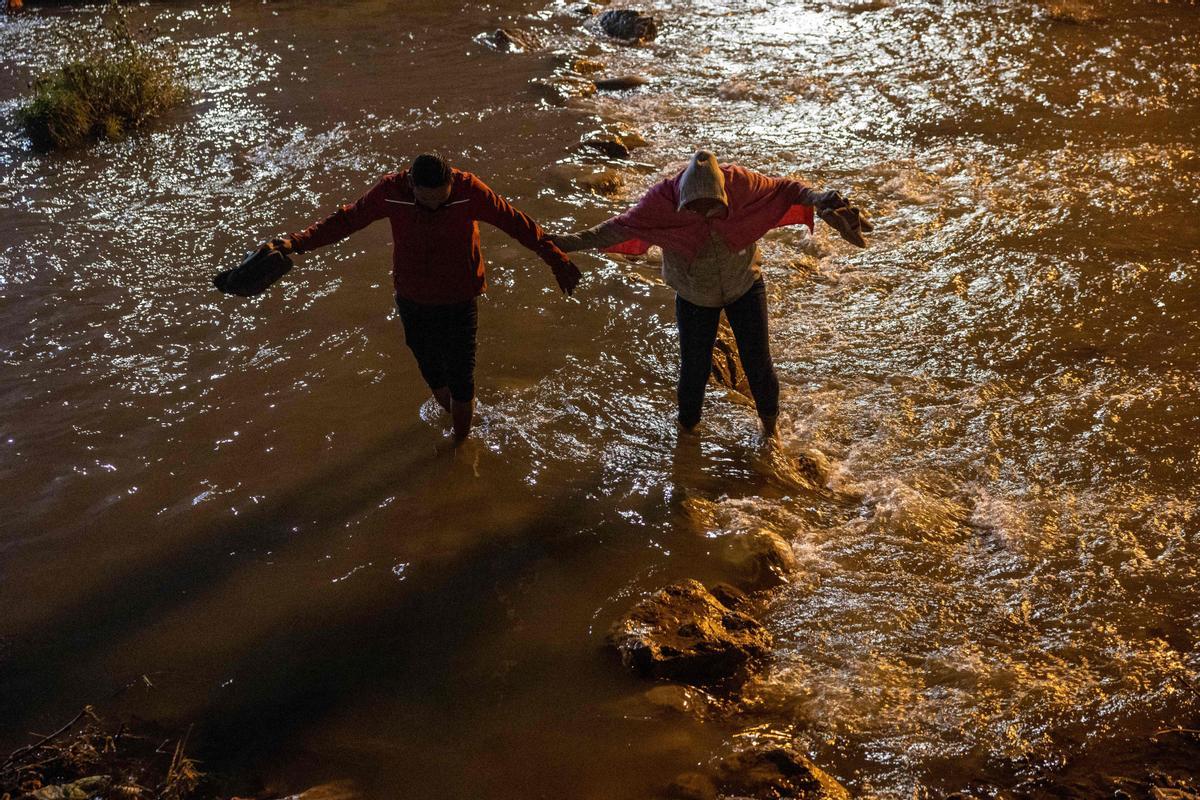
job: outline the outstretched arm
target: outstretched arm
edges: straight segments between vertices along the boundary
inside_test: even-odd
[[[866,241],[862,234],[871,232],[873,228],[868,218],[859,208],[852,206],[844,196],[836,190],[816,191],[799,181],[787,178],[777,179],[787,190],[795,195],[795,203],[812,206],[821,219],[835,229],[842,238],[859,247],[866,247]]]
[[[552,268],[556,279],[563,292],[570,295],[581,277],[579,270],[562,251],[531,218],[514,207],[488,187],[480,182],[477,186],[480,193],[476,215],[478,219],[499,228],[526,248],[534,252]]]
[[[603,250],[616,244],[636,238],[636,233],[617,222],[614,217],[588,229],[575,233],[551,237],[555,244],[565,252],[571,252],[594,249]]]
[[[388,187],[388,178],[384,178],[354,203],[339,207],[334,213],[303,230],[272,243],[288,252],[307,252],[339,241],[386,215],[386,198]]]

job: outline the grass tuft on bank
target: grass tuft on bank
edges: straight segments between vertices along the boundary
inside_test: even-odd
[[[139,40],[131,30],[124,13],[115,2],[109,8],[101,36],[71,43],[67,51],[75,53],[69,62],[37,78],[32,84],[33,98],[18,111],[19,120],[36,147],[43,149],[75,149],[97,139],[118,140],[144,127],[187,100],[188,92],[179,72],[168,55]]]

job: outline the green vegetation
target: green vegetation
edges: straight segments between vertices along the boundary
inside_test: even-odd
[[[97,138],[118,139],[141,128],[187,99],[187,91],[176,69],[167,55],[138,40],[132,32],[122,11],[114,1],[104,25],[105,36],[84,38],[88,43],[81,54],[77,49],[72,61],[34,80],[32,100],[18,112],[20,120],[36,146],[46,149],[73,149]]]

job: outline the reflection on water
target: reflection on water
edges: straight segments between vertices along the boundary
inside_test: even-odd
[[[288,783],[352,776],[373,795],[643,797],[731,736],[794,738],[857,791],[897,797],[986,777],[1005,786],[1188,711],[1197,674],[1197,329],[1199,53],[1196,7],[1115,2],[1038,7],[1001,3],[663,2],[660,39],[644,49],[594,42],[565,7],[526,2],[447,8],[380,1],[328,8],[297,4],[141,8],[179,47],[197,85],[197,102],[146,137],[68,156],[31,155],[10,119],[29,73],[56,55],[54,31],[88,23],[92,10],[45,10],[0,24],[7,77],[0,78],[0,275],[2,575],[5,743],[66,717],[84,702],[182,724],[195,720],[210,763]],[[700,440],[678,442],[671,420],[676,351],[670,293],[639,265],[588,257],[580,303],[562,301],[544,267],[501,237],[485,234],[493,287],[481,311],[479,438],[457,457],[445,451],[445,420],[417,411],[425,399],[389,307],[386,230],[375,228],[303,261],[271,294],[248,303],[214,295],[208,276],[261,237],[300,226],[424,148],[438,147],[554,228],[598,222],[698,144],[757,168],[852,191],[879,223],[872,249],[857,253],[825,232],[775,231],[764,246],[784,409],[782,450],[763,453],[748,409],[712,396]],[[662,718],[600,650],[606,626],[641,592],[680,577],[728,578],[709,551],[722,534],[764,527],[792,541],[801,574],[765,602],[778,650],[728,720]],[[558,54],[494,54],[472,38],[505,23],[534,28],[563,53],[589,47],[612,71],[651,77],[639,90],[551,105],[531,82],[564,67]],[[559,177],[592,160],[573,145],[599,118],[621,120],[650,140],[615,201],[564,188]],[[815,486],[801,456],[822,464],[825,485]]]

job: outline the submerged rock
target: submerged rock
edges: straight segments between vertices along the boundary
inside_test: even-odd
[[[547,78],[536,78],[531,83],[536,93],[551,103],[558,105],[564,105],[574,99],[587,97],[593,95],[597,89],[592,81],[573,74],[560,74]]]
[[[737,674],[752,660],[767,654],[773,641],[768,631],[756,620],[723,604],[698,581],[690,580],[668,586],[639,603],[614,625],[609,634],[609,643],[618,650],[624,664],[645,676],[701,685],[714,683]]]
[[[285,800],[359,800],[362,796],[352,781],[337,781],[329,783],[318,785],[298,794],[288,796]]]
[[[717,800],[717,788],[711,777],[698,772],[687,772],[679,775],[667,790],[667,796],[673,800]]]
[[[603,132],[598,132],[583,137],[582,144],[587,147],[599,151],[610,158],[625,159],[629,157],[631,153],[630,148],[619,134]]]
[[[652,40],[657,37],[657,23],[654,18],[639,11],[631,9],[619,9],[606,11],[600,14],[598,20],[600,29],[608,36],[628,42],[640,42]]]
[[[702,718],[709,716],[720,704],[716,699],[699,689],[687,686],[663,684],[646,691],[643,695],[643,699],[656,710],[696,716]]]
[[[842,785],[794,748],[784,745],[768,745],[745,749],[729,755],[717,765],[716,783],[722,794],[766,800],[789,798],[796,800],[849,800],[850,794]]]
[[[582,175],[577,179],[577,183],[583,188],[595,194],[603,196],[612,196],[618,193],[624,185],[624,179],[621,174],[613,170],[604,170],[604,171]]]
[[[649,83],[649,79],[639,75],[625,75],[599,79],[594,81],[596,88],[600,90],[613,91],[639,87]]]
[[[526,52],[541,49],[541,41],[535,36],[527,32],[509,28],[500,28],[485,37],[485,42],[497,50],[507,52]]]
[[[732,568],[742,586],[753,590],[769,588],[790,582],[790,576],[797,571],[797,563],[792,547],[777,533],[765,527],[745,532],[724,535],[717,540],[720,556],[724,562]]]
[[[571,68],[576,72],[582,75],[591,75],[603,71],[606,67],[605,63],[596,59],[584,58],[578,58],[572,63]]]

